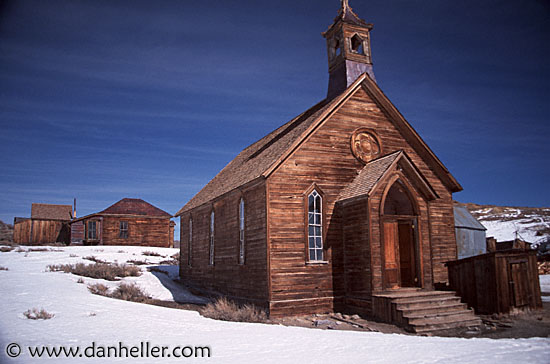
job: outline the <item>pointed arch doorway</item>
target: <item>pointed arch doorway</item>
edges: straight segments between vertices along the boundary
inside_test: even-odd
[[[418,210],[408,186],[397,177],[386,191],[382,200],[380,213],[381,217],[383,271],[383,285],[385,289],[394,289],[402,287],[421,287],[421,267],[418,231]]]

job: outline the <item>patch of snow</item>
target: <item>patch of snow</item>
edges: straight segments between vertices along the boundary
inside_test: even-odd
[[[173,309],[112,299],[91,294],[85,284],[76,284],[77,277],[70,274],[46,271],[47,264],[76,263],[89,254],[105,260],[122,262],[142,255],[143,250],[157,250],[168,256],[175,253],[175,249],[128,247],[67,247],[61,252],[0,253],[0,265],[7,267],[9,271],[0,271],[0,287],[2,294],[0,317],[0,362],[19,363],[42,363],[45,359],[31,358],[25,348],[29,346],[81,346],[82,350],[93,342],[97,345],[117,345],[122,342],[127,346],[139,345],[144,342],[162,346],[210,346],[212,359],[190,359],[191,362],[246,363],[358,363],[372,362],[389,363],[423,362],[428,363],[516,363],[520,362],[547,363],[550,350],[550,338],[514,339],[467,339],[430,337],[362,332],[321,330],[275,325],[224,322],[201,317],[197,312]],[[174,288],[166,289],[164,279],[145,271],[142,277],[130,279],[159,297],[167,297]],[[102,362],[127,363],[170,363],[170,358],[111,358]],[[21,313],[34,307],[43,309],[56,315],[50,320],[28,320]],[[5,353],[6,344],[17,342],[25,351],[18,359],[8,359]],[[55,363],[70,363],[76,360],[69,358],[56,358]],[[172,276],[177,275],[174,267],[162,267]],[[78,362],[95,362],[99,359],[79,358]],[[548,279],[543,277],[541,286],[547,287]],[[148,257],[152,261],[158,261],[153,257]],[[117,253],[122,249],[127,253]],[[86,282],[95,280],[84,278]]]

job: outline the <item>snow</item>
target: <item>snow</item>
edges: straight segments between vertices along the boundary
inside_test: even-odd
[[[177,251],[173,249],[128,247],[68,247],[46,252],[16,252],[0,253],[0,265],[10,270],[0,272],[0,287],[2,294],[0,317],[0,363],[75,362],[70,357],[51,360],[31,357],[26,350],[27,346],[42,345],[55,346],[66,345],[86,347],[95,341],[97,345],[139,345],[144,342],[162,346],[210,346],[212,358],[111,358],[107,359],[79,358],[77,362],[151,363],[184,362],[253,363],[399,363],[419,362],[428,363],[518,363],[547,363],[550,355],[550,338],[514,339],[464,339],[312,329],[274,325],[224,322],[204,318],[194,311],[178,310],[117,300],[90,294],[84,284],[77,284],[78,277],[70,274],[46,271],[46,265],[86,261],[81,257],[93,255],[102,260],[122,262],[132,259],[147,260],[154,264],[166,259],[161,257],[145,257],[140,253],[145,250],[156,251],[168,257]],[[160,299],[188,298],[198,299],[176,285],[166,288],[163,283],[169,285],[167,275],[145,271],[141,277],[123,279],[135,282],[152,295]],[[30,320],[24,317],[23,312],[34,307],[43,309],[56,315],[51,320]],[[24,351],[18,359],[9,359],[4,352],[6,345],[14,342],[20,344]],[[541,288],[550,292],[550,276],[541,276]],[[177,276],[177,267],[165,267],[171,276]],[[86,283],[101,281],[85,278]],[[111,287],[119,284],[110,282]]]

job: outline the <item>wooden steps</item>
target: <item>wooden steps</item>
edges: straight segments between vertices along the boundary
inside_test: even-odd
[[[376,316],[387,322],[395,324],[404,328],[408,331],[418,333],[427,333],[436,331],[453,329],[463,327],[479,327],[482,323],[480,319],[462,302],[455,292],[443,291],[427,291],[416,289],[402,289],[393,291],[378,293],[373,296],[378,301],[377,308],[386,311]]]

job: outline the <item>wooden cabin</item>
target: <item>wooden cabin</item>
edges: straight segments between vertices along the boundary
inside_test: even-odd
[[[245,149],[177,212],[181,222],[180,277],[189,284],[263,307],[273,316],[338,311],[373,315],[373,295],[404,289],[415,291],[432,289],[449,281],[445,262],[458,258],[454,229],[452,193],[460,191],[462,187],[377,85],[372,68],[370,40],[372,26],[358,17],[345,0],[334,22],[323,35],[328,45],[329,81],[327,97],[306,111]]]
[[[75,219],[71,222],[72,244],[99,245],[126,245],[168,247],[173,247],[174,227],[175,223],[171,221],[172,215],[140,199],[124,198],[103,211]]]
[[[14,228],[13,239],[14,243],[24,245],[39,245],[57,243],[69,244],[70,240],[70,234],[69,223],[72,217],[72,205],[45,204],[41,203],[33,203],[31,207],[31,218],[14,217]]]

